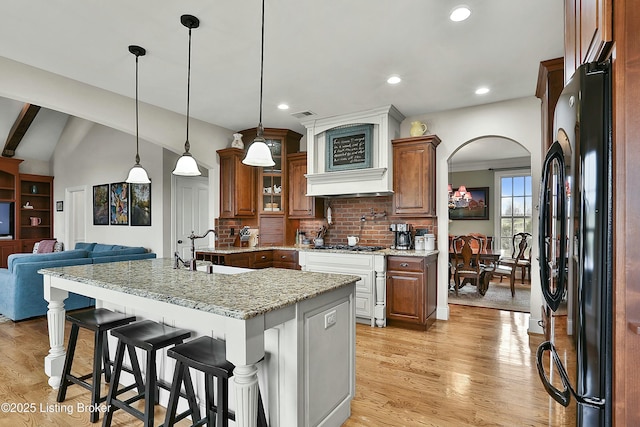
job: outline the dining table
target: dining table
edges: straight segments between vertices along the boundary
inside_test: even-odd
[[[478,292],[483,296],[485,295],[493,275],[493,269],[502,255],[500,250],[496,250],[489,248],[485,249],[482,249],[479,254],[479,259],[480,263],[486,266],[483,270],[480,276],[480,284],[478,287]],[[449,278],[453,278],[453,261],[455,258],[455,253],[450,247],[449,254]],[[471,282],[471,279],[466,279],[460,284],[460,288],[466,284]],[[474,254],[478,253],[474,249]]]

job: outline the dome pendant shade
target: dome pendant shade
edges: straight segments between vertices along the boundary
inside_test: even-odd
[[[242,163],[251,166],[266,167],[270,167],[276,165],[272,157],[271,152],[269,148],[266,144],[264,138],[256,137],[253,142],[249,148],[245,157],[242,161]]]
[[[140,164],[135,164],[131,169],[126,180],[127,183],[140,184],[147,184],[151,182],[146,171]]]
[[[188,35],[189,44],[188,45],[188,69],[187,92],[186,127],[186,140],[184,145],[185,151],[181,157],[178,160],[172,173],[175,175],[184,176],[199,176],[201,173],[195,160],[189,151],[190,147],[189,138],[189,123],[190,89],[190,85],[191,49],[191,30],[199,27],[199,22],[198,18],[192,15],[181,15],[181,23],[189,30]]]
[[[139,147],[139,124],[138,101],[138,62],[139,56],[143,56],[146,55],[146,50],[142,47],[134,45],[130,45],[128,48],[130,52],[136,56],[136,80],[135,87],[136,91],[135,95],[136,99],[135,101],[136,119],[136,151],[135,164],[131,169],[125,182],[136,184],[146,184],[150,182],[147,172],[140,164]]]
[[[198,167],[197,162],[189,152],[185,152],[178,160],[174,169],[173,172],[174,175],[187,176],[200,176],[201,172]]]

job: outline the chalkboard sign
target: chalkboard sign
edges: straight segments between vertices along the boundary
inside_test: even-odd
[[[367,168],[371,167],[372,135],[373,124],[365,124],[327,130],[326,135],[326,171],[332,171],[356,169]]]

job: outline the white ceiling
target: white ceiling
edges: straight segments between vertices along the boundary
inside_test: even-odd
[[[449,11],[459,2],[446,0],[324,0],[320,1],[266,0],[264,70],[264,103],[263,122],[266,127],[283,127],[305,133],[294,113],[308,110],[320,116],[337,115],[392,104],[408,116],[534,95],[540,61],[563,56],[563,2],[559,0],[464,0],[473,11],[469,20],[455,24],[448,19]],[[180,24],[180,15],[187,13],[197,16],[202,24],[192,35],[191,116],[235,131],[258,125],[261,0],[188,0],[180,1],[134,0],[85,1],[77,0],[8,0],[0,2],[0,56],[130,97],[134,97],[135,60],[126,47],[133,43],[147,48],[147,55],[140,58],[140,100],[180,113],[186,110],[188,30]],[[0,136],[6,136],[17,114],[0,118]],[[386,78],[395,73],[404,80],[397,86],[387,85]],[[474,95],[474,90],[483,84],[492,90],[485,96]],[[0,112],[10,114],[15,108],[0,103]],[[275,107],[285,101],[292,108],[283,112]]]

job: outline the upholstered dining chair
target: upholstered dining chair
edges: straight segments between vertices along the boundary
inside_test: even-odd
[[[506,257],[500,258],[492,272],[493,277],[500,276],[500,282],[502,282],[503,277],[509,277],[512,297],[515,297],[515,274],[517,269],[524,266],[526,261],[528,261],[525,257],[530,244],[531,234],[527,232],[521,232],[514,235],[512,239],[512,248],[513,248],[511,257]]]
[[[469,235],[465,235],[455,237],[452,242],[452,247],[454,256],[453,260],[454,290],[457,297],[462,279],[472,279],[479,288],[481,281],[481,275],[483,268],[480,263],[480,252],[482,249],[482,240],[477,237]],[[474,247],[479,249],[474,250]]]

